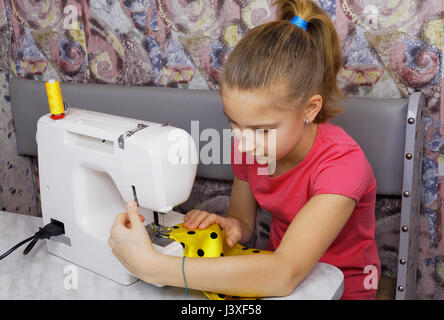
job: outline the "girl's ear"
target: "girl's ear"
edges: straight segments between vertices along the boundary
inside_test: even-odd
[[[306,104],[304,112],[305,112],[306,119],[309,119],[311,123],[316,117],[322,108],[323,100],[322,96],[318,94],[316,94],[309,98]]]

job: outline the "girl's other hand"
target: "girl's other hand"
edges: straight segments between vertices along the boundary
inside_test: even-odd
[[[201,210],[191,210],[185,215],[184,220],[184,226],[188,229],[203,229],[207,228],[210,224],[216,223],[220,225],[224,231],[226,235],[226,241],[229,247],[232,247],[241,239],[242,231],[240,223],[236,218],[230,217],[223,217],[219,215],[205,211]]]
[[[152,272],[154,268],[150,270],[146,270],[146,265],[155,265],[154,260],[158,255],[154,249],[148,233],[143,223],[145,219],[138,211],[137,204],[134,200],[129,200],[126,204],[127,212],[121,213],[116,216],[115,220],[110,232],[110,236],[107,243],[111,247],[113,255],[133,274],[140,278],[142,274],[146,274],[148,272]]]

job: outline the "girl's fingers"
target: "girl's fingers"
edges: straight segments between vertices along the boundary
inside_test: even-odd
[[[131,227],[130,221],[127,213],[126,212],[124,213],[127,220],[125,224],[126,227],[129,228]],[[140,214],[139,215],[141,222],[144,222],[145,220],[144,216]]]
[[[200,222],[199,229],[203,229],[214,223],[218,223],[219,219],[220,220],[218,215],[216,214],[209,214]]]
[[[231,247],[240,240],[241,237],[240,234],[237,229],[229,229],[231,230],[227,230],[226,238],[227,244]]]
[[[184,226],[189,229],[193,229],[199,226],[199,229],[203,229],[214,223],[219,224],[225,232],[226,237],[226,241],[229,247],[232,247],[240,240],[241,236],[240,232],[237,227],[232,225],[229,220],[224,217],[220,216],[216,214],[200,210],[190,210],[184,218]]]
[[[205,211],[201,211],[198,215],[196,215],[192,224],[192,226],[197,227],[200,225],[201,221],[205,219],[209,214],[209,213]]]
[[[188,222],[190,221],[197,215],[202,211],[199,210],[193,210],[189,211],[186,215],[185,214],[184,221],[188,221]]]
[[[193,218],[197,213],[198,215],[198,211],[196,210],[192,210],[190,211],[185,215],[184,220],[184,225],[187,226],[193,221]]]
[[[198,226],[203,219],[208,215],[208,212],[199,210],[196,212],[189,216],[191,217],[183,224],[188,228],[190,228],[192,229]]]
[[[128,218],[125,211],[124,213],[120,213],[116,216],[115,223],[116,224],[124,225],[125,224],[128,222]]]

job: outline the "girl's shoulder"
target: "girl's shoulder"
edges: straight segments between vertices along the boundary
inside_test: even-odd
[[[320,123],[318,129],[318,136],[315,138],[319,140],[316,145],[316,163],[329,162],[333,161],[335,162],[340,161],[344,162],[357,161],[363,164],[368,162],[368,159],[360,146],[344,129],[337,125],[330,123]]]
[[[339,126],[329,123],[320,124],[320,141],[316,155],[312,162],[313,170],[310,171],[311,193],[313,195],[317,193],[332,193],[348,195],[358,201],[365,192],[373,192],[376,185],[376,181],[374,176],[372,167],[369,162],[365,154],[357,142],[344,130]]]
[[[329,142],[336,145],[359,146],[357,142],[341,127],[337,125],[327,122],[323,123],[320,123],[318,127],[318,133],[321,140],[324,140],[324,142]]]

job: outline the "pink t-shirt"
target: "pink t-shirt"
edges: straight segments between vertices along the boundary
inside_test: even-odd
[[[381,265],[375,241],[375,218],[376,184],[372,168],[359,145],[340,127],[330,123],[322,123],[318,125],[315,141],[305,158],[297,165],[288,171],[276,177],[258,174],[258,168],[266,168],[266,165],[260,165],[246,153],[239,154],[237,146],[239,141],[235,138],[232,149],[231,162],[233,173],[240,179],[248,182],[252,192],[258,204],[273,216],[267,250],[275,250],[278,246],[293,218],[312,196],[319,194],[337,194],[347,196],[357,201],[356,207],[343,229],[319,261],[331,264],[341,269],[344,274],[344,291],[342,299],[374,299],[376,294],[375,282],[365,278],[376,274],[379,283]],[[238,164],[234,163],[234,153],[237,153],[236,160],[242,159],[242,163]]]

